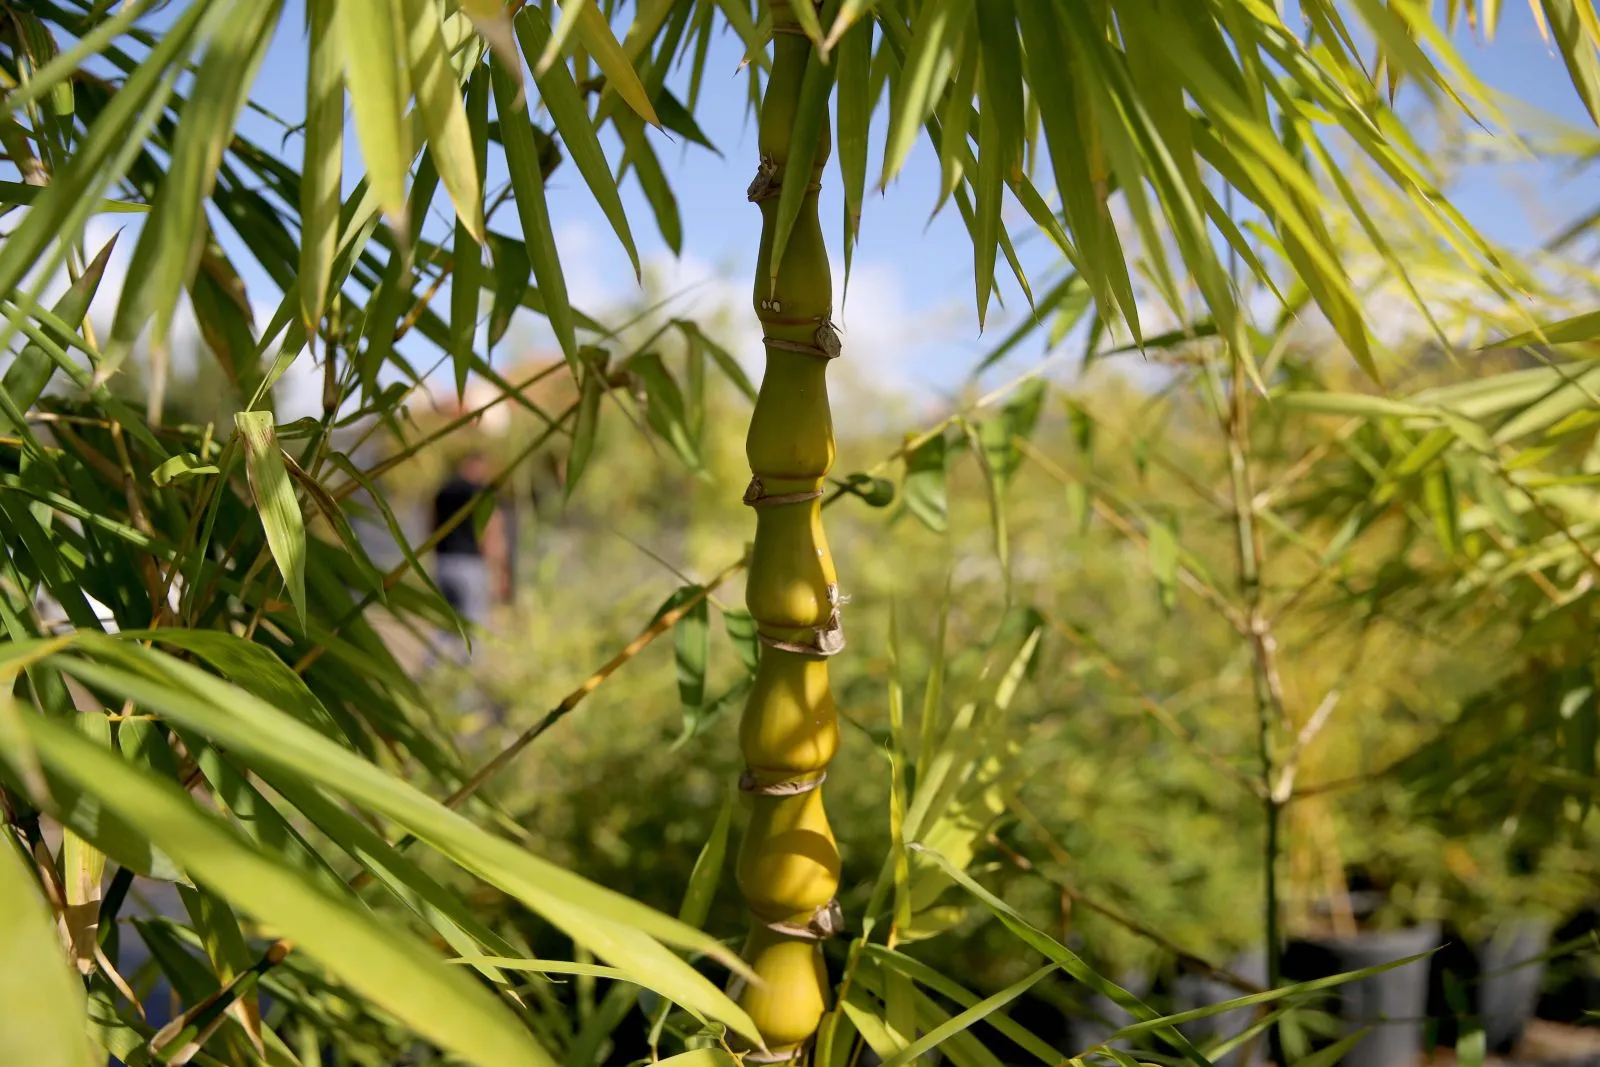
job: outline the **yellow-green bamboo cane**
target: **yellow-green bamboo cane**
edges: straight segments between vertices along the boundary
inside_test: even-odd
[[[770,268],[782,175],[791,149],[792,131],[810,46],[786,0],[772,0],[774,57],[761,111],[759,134],[760,165],[748,196],[762,211],[763,233],[755,280],[754,307],[763,327],[766,367],[747,438],[747,456],[753,476],[744,500],[754,508],[757,527],[745,598],[764,644],[758,672],[742,718],[740,738],[747,769],[740,784],[754,807],[738,861],[738,882],[752,917],[744,954],[762,983],[747,985],[740,997],[774,1057],[785,1058],[799,1053],[827,1009],[829,988],[819,941],[838,930],[838,854],[819,788],[839,743],[826,659],[842,647],[837,579],[821,525],[821,496],[835,450],[824,372],[840,346],[831,321],[832,280],[817,210],[817,188],[832,143],[824,123],[805,196],[773,287]]]

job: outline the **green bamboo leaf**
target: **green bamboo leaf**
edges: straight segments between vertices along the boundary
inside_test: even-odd
[[[692,926],[703,927],[710,912],[726,859],[736,792],[729,790],[725,796],[710,834],[696,859],[678,915],[680,920]]]
[[[853,251],[859,234],[865,189],[871,113],[874,108],[871,73],[873,32],[873,23],[869,18],[852,25],[840,40],[836,66],[838,86],[836,112],[838,166],[843,181],[845,226],[843,249],[844,265],[844,292],[848,293]]]
[[[1023,64],[1013,0],[985,0],[974,5],[977,17],[977,36],[981,45],[985,109],[993,112],[997,131],[997,144],[1002,150],[1001,171],[1008,179],[1019,174],[1024,143]]]
[[[463,395],[473,359],[483,280],[482,246],[486,239],[484,233],[474,234],[459,217],[455,229],[452,260],[450,346],[458,398]],[[490,89],[490,73],[480,64],[467,83],[466,112],[478,174],[487,174],[488,112]],[[525,289],[527,275],[524,271],[522,284]]]
[[[52,377],[56,364],[42,344],[34,341],[24,346],[0,380],[0,389],[6,393],[19,412],[25,412],[36,403]],[[82,322],[97,291],[118,236],[113,236],[52,308],[54,315],[63,323],[75,325]],[[9,417],[0,412],[0,431],[17,432],[26,426],[13,426]],[[56,335],[62,349],[71,343],[68,337],[47,326],[46,332]]]
[[[602,150],[582,95],[565,64],[553,64],[544,74],[536,75],[542,102],[549,113],[569,157],[577,168],[628,255],[638,278],[642,277],[639,256],[614,178]],[[528,6],[515,19],[516,32],[524,54],[531,64],[547,50],[552,39],[549,27],[542,12]]]
[[[350,92],[354,122],[371,189],[391,227],[398,234],[408,230],[405,179],[413,152],[405,118],[406,103],[410,95],[402,30],[405,26],[399,0],[337,0],[337,33],[340,41],[360,42],[360,47],[345,47],[346,79]]]
[[[526,249],[553,331],[565,357],[576,370],[579,366],[574,321],[553,232],[537,150],[532,131],[531,117],[524,102],[519,108],[515,83],[499,61],[491,64],[496,107],[500,116],[500,129]]]
[[[692,730],[694,720],[700,716],[705,702],[705,686],[709,647],[709,607],[700,587],[686,586],[678,590],[664,602],[656,617],[679,607],[698,596],[693,606],[680,617],[674,628],[674,657],[677,684],[687,732]]]
[[[244,443],[248,480],[272,555],[284,579],[289,596],[302,623],[306,621],[305,574],[306,540],[303,519],[276,437],[273,420],[270,412],[246,411],[235,414],[235,428]]]
[[[66,727],[32,714],[25,719],[29,737],[53,774],[127,813],[155,843],[171,852],[207,885],[235,905],[278,928],[335,977],[445,1049],[483,1067],[501,1067],[508,1063],[553,1064],[549,1056],[495,998],[465,975],[450,968],[422,944],[348,902],[327,895],[305,877],[273,861],[244,842],[220,820],[203,812],[177,785],[149,778]]]
[[[989,70],[987,65],[984,69],[984,86],[980,94],[984,102],[979,114],[979,133],[980,147],[976,180],[974,187],[976,198],[976,226],[974,234],[974,269],[979,327],[981,331],[985,321],[990,295],[995,286],[994,276],[997,250],[1002,234],[1001,212],[1004,193],[1003,161],[1009,147],[1000,141],[1001,130],[994,116],[997,109],[991,105],[988,96]]]
[[[769,69],[771,61],[767,53],[766,44],[769,34],[763,32],[752,17],[748,0],[716,0],[717,5],[721,9],[728,24],[733,29],[745,46],[745,61],[758,69]]]
[[[775,289],[788,242],[813,179],[813,167],[827,116],[827,107],[835,72],[814,49],[808,55],[793,120],[789,154],[784,165],[768,266],[769,282]]]
[[[584,8],[590,5],[591,0],[572,0],[561,6],[561,16],[532,69],[536,79],[541,78],[556,64],[564,49],[568,40],[577,27]]]
[[[693,113],[670,90],[663,86],[656,94],[655,102],[664,130],[677,134],[689,142],[703,147],[721,157],[721,153],[711,141],[695,119]]]
[[[1295,391],[1284,395],[1276,401],[1291,410],[1369,417],[1384,417],[1388,416],[1409,417],[1427,416],[1431,411],[1417,405],[1368,394]]]
[[[0,897],[8,903],[0,914],[0,955],[7,963],[0,971],[0,1058],[6,1063],[94,1067],[104,1058],[95,1054],[86,1038],[84,1021],[87,1008],[82,983],[68,966],[48,907],[8,831],[6,843],[0,845]]]
[[[961,57],[956,67],[954,80],[940,114],[941,124],[940,160],[941,183],[933,214],[941,211],[947,199],[957,188],[967,173],[965,164],[970,152],[968,139],[974,110],[973,99],[977,91],[980,66],[979,35],[970,28],[962,35],[963,45]]]
[[[257,70],[266,53],[283,0],[259,0],[231,13],[208,45],[182,112],[172,146],[170,163],[131,258],[127,279],[112,326],[110,348],[113,365],[130,349],[153,318],[153,345],[164,349],[180,294],[196,269],[207,231],[203,207],[215,184],[217,172]]]
[[[308,0],[309,46],[307,67],[305,140],[301,173],[301,221],[299,275],[302,316],[309,332],[314,332],[321,319],[337,253],[341,204],[344,115],[343,61],[337,36],[333,0]]]
[[[190,665],[139,646],[86,635],[98,653],[165,673],[166,682],[79,659],[52,660],[74,675],[144,705],[179,724],[201,732],[253,766],[313,779],[318,785],[393,820],[460,865],[517,898],[642,985],[670,990],[671,999],[754,1038],[755,1030],[747,1015],[705,978],[669,951],[662,942],[701,952],[747,976],[749,970],[718,941],[675,920],[535,856],[519,844],[495,836],[379,768],[251,695]]]
[[[1151,1030],[1200,1067],[1211,1067],[1209,1062],[1169,1021],[1163,1021],[1157,1013],[1131,993],[1094,972],[1080,958],[1029,923],[1009,905],[989,892],[938,852],[913,844],[913,849],[930,859],[950,878],[970,893],[1022,941],[1068,972],[1073,978],[1108,998],[1141,1021],[1151,1022]]]
[[[694,322],[687,320],[673,320],[687,343],[697,346],[709,355],[732,384],[748,399],[754,404],[758,395],[757,390],[742,366],[724,347],[713,340]]]
[[[943,81],[944,70],[960,29],[967,24],[967,17],[974,0],[931,0],[923,4],[910,33],[910,48],[906,55],[900,77],[891,90],[891,110],[880,187],[885,189],[902,167],[924,124],[931,114]]]
[[[675,254],[681,254],[682,238],[682,225],[676,198],[665,176],[656,153],[646,137],[642,121],[632,114],[624,113],[615,116],[615,122],[624,142],[625,151],[617,173],[622,174],[630,167],[634,169],[651,208],[664,241]]]
[[[585,365],[581,377],[579,404],[567,461],[564,494],[569,500],[583,473],[593,450],[597,431],[602,397],[606,389],[605,370],[606,350],[587,346],[579,351]]]
[[[401,0],[401,12],[408,34],[406,49],[409,61],[409,77],[427,134],[428,148],[442,182],[455,207],[457,218],[480,243],[484,234],[483,197],[473,131],[463,103],[460,85],[447,51],[440,14],[434,0]]]
[[[658,1067],[738,1067],[740,1062],[724,1049],[720,1047],[708,1047],[691,1050],[657,1061]]]
[[[44,193],[46,188],[12,181],[0,181],[0,206],[6,207],[31,205]],[[141,214],[151,210],[150,205],[138,202],[121,200],[101,200],[94,207],[94,212],[112,214],[126,213]]]
[[[77,143],[71,161],[53,175],[50,184],[0,247],[0,292],[14,297],[21,292],[23,279],[31,273],[40,277],[35,293],[61,264],[66,245],[53,257],[45,252],[64,235],[77,234],[87,213],[111,184],[125,173],[142,146],[143,138],[172,95],[176,68],[183,65],[196,41],[231,10],[219,0],[200,0],[184,10],[101,110],[85,138]],[[14,90],[6,95],[7,106],[15,108],[23,92]],[[142,419],[129,419],[130,425],[142,425]]]
[[[1159,520],[1151,523],[1147,529],[1149,561],[1156,580],[1163,610],[1169,613],[1176,607],[1178,585],[1179,555],[1177,534],[1172,522]]]
[[[486,41],[497,56],[516,71],[516,78],[520,89],[522,82],[514,35],[504,0],[462,0],[461,8],[468,16],[477,32]],[[485,173],[480,165],[479,174]]]
[[[749,612],[740,610],[728,610],[723,612],[724,627],[738,657],[749,673],[753,675],[758,667],[760,649],[757,628],[754,618]]]
[[[901,1052],[884,1063],[884,1067],[902,1067],[943,1044],[956,1034],[962,1033],[1002,1008],[1058,969],[1058,965],[1053,963],[1037,970],[998,992],[971,1006],[930,1031]]]
[[[155,630],[132,630],[119,632],[119,639],[133,641],[151,641],[192,654],[241,687],[293,715],[299,720],[329,738],[338,739],[342,734],[333,717],[301,676],[268,648],[227,631],[165,627]]]
[[[1540,399],[1512,416],[1493,432],[1495,442],[1509,443],[1550,428],[1574,414],[1597,407],[1596,392],[1600,390],[1600,368],[1569,378]]]
[[[930,989],[966,1008],[972,1008],[980,1003],[980,999],[959,983],[949,978],[930,966],[900,952],[875,944],[867,944],[866,951],[877,962],[885,968],[897,970]],[[1060,1062],[1061,1054],[1042,1039],[1016,1023],[1002,1012],[991,1012],[986,1018],[990,1025],[1045,1064],[1054,1065]]]
[[[525,243],[491,232],[489,236],[494,280],[494,291],[487,333],[487,342],[491,351],[505,334],[515,310],[523,305],[532,269]]]
[[[682,392],[660,357],[654,352],[643,352],[628,359],[623,366],[624,370],[634,376],[644,393],[647,421],[657,434],[671,445],[688,467],[695,471],[701,468],[701,458],[688,428],[686,408]]]
[[[810,41],[814,50],[826,63],[829,50],[824,41],[822,29],[816,7],[811,2],[802,2],[791,5],[790,9],[802,31]]]
[[[902,490],[903,506],[935,533],[945,533],[948,522],[948,499],[945,436],[941,433],[922,443],[905,456],[906,471]]]
[[[593,3],[585,3],[578,6],[576,32],[584,46],[606,77],[606,92],[616,92],[640,118],[654,126],[660,126],[659,119],[633,65],[616,39],[606,18]]]

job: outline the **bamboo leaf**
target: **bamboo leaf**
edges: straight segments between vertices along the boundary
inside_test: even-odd
[[[1053,963],[1040,968],[1009,986],[975,1004],[936,1027],[895,1056],[884,1062],[884,1067],[902,1067],[943,1044],[953,1036],[969,1029],[976,1023],[986,1018],[1026,992],[1040,981],[1057,970],[1059,965]]]
[[[1140,1020],[1151,1022],[1151,1030],[1200,1067],[1210,1067],[1209,1061],[1173,1026],[1171,1020],[1162,1020],[1156,1012],[1132,994],[1091,970],[1081,959],[1029,923],[1011,907],[980,885],[938,852],[913,844],[913,849],[930,859],[950,878],[969,892],[1022,941],[1067,971],[1073,978],[1110,999]]]
[[[272,555],[285,581],[288,593],[302,624],[306,621],[305,576],[306,540],[303,519],[276,437],[272,416],[269,412],[247,411],[235,414],[235,427],[244,443],[248,480]]]
[[[517,87],[500,62],[492,65],[494,95],[500,119],[500,128],[526,249],[552,329],[565,357],[575,370],[579,367],[574,319],[555,242],[536,145],[532,133],[531,116],[524,105],[517,106]]]
[[[688,343],[698,346],[709,355],[732,384],[748,399],[754,404],[758,395],[756,388],[742,366],[724,347],[713,340],[694,322],[687,320],[674,320],[676,325]]]
[[[314,332],[321,320],[337,250],[341,207],[344,115],[343,60],[341,56],[334,12],[335,0],[308,0],[306,11],[310,38],[307,65],[305,141],[301,174],[301,229],[299,275],[302,318],[309,332]]]
[[[929,0],[923,4],[910,33],[910,45],[899,80],[892,88],[890,121],[884,153],[884,164],[879,186],[885,188],[902,167],[923,125],[932,113],[943,78],[942,66],[947,62],[952,41],[966,22],[973,0]]]
[[[908,453],[905,458],[906,473],[902,490],[903,506],[935,533],[945,533],[948,520],[948,498],[946,464],[946,441],[942,432],[922,443]]]
[[[453,276],[451,282],[451,351],[458,398],[463,395],[473,359],[483,280],[482,246],[489,235],[481,231],[475,235],[459,217],[456,223],[453,247]],[[469,80],[466,95],[466,114],[478,174],[487,174],[488,112],[491,74],[480,65]],[[524,271],[521,282],[525,289],[527,275]],[[500,298],[497,285],[496,302]]]
[[[494,278],[494,291],[487,333],[487,343],[491,350],[503,337],[516,310],[523,306],[532,269],[525,243],[491,232],[489,236]]]
[[[760,647],[756,623],[752,615],[748,611],[734,610],[723,611],[724,627],[738,657],[749,673],[753,675],[758,667]]]
[[[709,618],[708,605],[700,587],[691,585],[678,588],[658,609],[655,619],[694,600],[693,606],[679,618],[674,627],[674,655],[677,684],[687,733],[693,733],[696,720],[700,717],[705,700],[705,683],[709,646]]]
[[[508,1063],[552,1064],[552,1060],[501,1004],[464,974],[450,969],[420,943],[366,912],[324,893],[306,878],[258,853],[215,817],[205,814],[174,784],[149,778],[65,727],[32,714],[25,719],[29,736],[52,773],[126,812],[154,841],[192,869],[205,884],[248,913],[274,924],[332,974],[443,1048],[484,1067],[501,1067]]]
[[[507,12],[504,0],[462,0],[461,8],[467,14],[475,29],[500,59],[516,72],[516,79],[520,90],[522,84],[511,20]],[[479,174],[485,173],[480,165]]]
[[[561,6],[561,16],[532,69],[536,79],[541,78],[556,64],[571,35],[578,26],[584,8],[590,5],[591,0],[571,0]]]
[[[661,941],[703,953],[746,974],[736,956],[711,937],[535,856],[520,845],[491,834],[400,780],[245,692],[180,661],[131,645],[86,635],[96,650],[165,673],[168,683],[82,660],[53,659],[79,678],[146,705],[175,722],[201,732],[249,763],[279,772],[311,778],[321,786],[395,821],[465,868],[510,893],[641,984],[671,990],[672,1000],[726,1023],[742,1034],[755,1035],[750,1018],[706,979],[665,948]]]
[[[567,153],[574,163],[628,255],[638,278],[642,277],[639,256],[614,178],[602,150],[580,92],[565,64],[553,64],[543,75],[535,75],[542,101],[561,137]],[[552,38],[543,14],[534,7],[523,8],[515,20],[516,32],[524,54],[532,65],[536,56],[546,52]]]
[[[337,0],[337,36],[344,42],[360,42],[360,47],[343,47],[355,126],[371,189],[392,229],[399,234],[407,230],[405,177],[413,154],[405,119],[406,102],[411,92],[407,81],[404,42],[400,35],[404,25],[399,0]]]
[[[440,14],[434,0],[401,0],[401,10],[408,33],[407,50],[410,80],[428,140],[428,148],[442,182],[455,207],[457,218],[475,240],[484,239],[483,197],[473,129],[469,123],[458,80],[446,49]]]
[[[623,51],[604,15],[594,3],[586,3],[578,6],[576,31],[582,43],[606,77],[608,92],[615,91],[641,119],[653,126],[660,126],[660,121],[632,63]]]
[[[94,1053],[85,1037],[84,1022],[86,1007],[82,983],[68,967],[49,910],[9,831],[0,847],[0,897],[8,903],[0,912],[0,956],[7,964],[0,968],[0,1058],[6,1063],[94,1067],[104,1058]]]
[[[875,102],[872,98],[871,64],[872,60],[873,23],[869,18],[851,26],[840,41],[837,59],[837,155],[844,191],[845,228],[843,249],[844,265],[844,290],[847,295],[854,247],[858,239],[865,191],[870,121]]]
[[[113,363],[135,343],[147,324],[154,319],[152,344],[164,350],[180,294],[196,268],[207,231],[203,207],[215,184],[217,171],[255,74],[266,52],[283,0],[261,0],[231,14],[208,45],[182,112],[172,146],[170,163],[131,258],[127,278],[112,327],[111,346]]]
[[[980,332],[985,322],[990,295],[995,286],[994,277],[997,250],[1002,234],[1001,212],[1004,192],[1003,161],[1007,147],[1000,140],[1001,132],[987,94],[988,70],[985,66],[984,75],[983,105],[979,117],[979,134],[980,148],[975,186],[976,202],[976,225],[974,233],[974,271]]]
[[[682,392],[659,356],[652,352],[643,352],[628,359],[622,368],[634,376],[643,389],[647,421],[653,430],[673,447],[685,464],[694,470],[699,470],[702,462],[687,424],[687,412]]]
[[[564,491],[565,497],[569,500],[586,467],[593,450],[598,426],[601,402],[606,386],[604,374],[606,354],[605,350],[587,346],[579,351],[585,365],[581,377],[580,394],[572,442],[568,455]]]
[[[826,120],[828,100],[832,90],[834,71],[813,49],[808,56],[793,120],[789,154],[784,165],[768,266],[769,282],[775,288],[789,240],[813,179],[813,167]]]
[[[23,347],[0,381],[0,390],[7,394],[19,413],[25,412],[35,404],[48,384],[57,365],[41,343],[31,342]],[[55,316],[64,323],[75,325],[83,321],[97,291],[118,236],[114,234],[52,309]],[[0,431],[21,432],[26,430],[26,423],[14,426],[6,414],[0,411]],[[47,326],[46,333],[56,334],[62,348],[67,347],[70,339]]]

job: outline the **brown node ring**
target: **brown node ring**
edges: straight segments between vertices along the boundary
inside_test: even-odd
[[[743,793],[760,796],[788,796],[799,795],[812,791],[821,786],[827,777],[826,769],[811,777],[786,779],[771,783],[762,783],[752,769],[746,768],[739,779],[738,786]]]
[[[841,652],[845,646],[839,607],[844,601],[835,583],[827,585],[827,594],[832,611],[825,624],[813,630],[814,637],[810,645],[776,639],[758,630],[756,635],[762,644],[775,649],[801,655],[828,657]]]
[[[758,507],[776,506],[804,502],[822,497],[824,493],[823,489],[783,494],[766,495],[760,477],[753,477],[742,498],[742,502],[747,506]]]
[[[833,898],[823,905],[817,908],[809,920],[803,924],[784,921],[765,923],[767,927],[777,933],[802,940],[822,941],[842,933],[844,925],[842,908],[837,898]]]
[[[786,351],[790,351],[826,360],[836,359],[841,355],[842,347],[837,330],[830,321],[823,320],[814,331],[812,344],[767,336],[763,336],[762,341],[766,346]],[[778,325],[768,319],[766,325]]]

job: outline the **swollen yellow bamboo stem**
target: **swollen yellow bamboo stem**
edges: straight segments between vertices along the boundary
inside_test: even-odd
[[[763,327],[767,363],[745,446],[753,478],[744,500],[755,509],[757,527],[745,598],[763,641],[762,657],[739,731],[747,769],[740,786],[751,799],[753,813],[738,859],[737,878],[752,917],[745,955],[762,984],[746,986],[740,998],[776,1058],[798,1055],[827,1009],[829,988],[819,941],[838,930],[839,857],[819,788],[838,745],[836,714],[829,687],[827,657],[842,649],[837,581],[821,523],[821,492],[835,453],[825,376],[828,361],[840,351],[831,319],[831,275],[817,211],[817,188],[831,145],[826,124],[822,129],[809,182],[774,285],[770,269],[780,190],[810,47],[785,0],[773,0],[774,58],[760,116],[760,167],[748,195],[762,211],[763,233],[755,280],[754,307]]]

